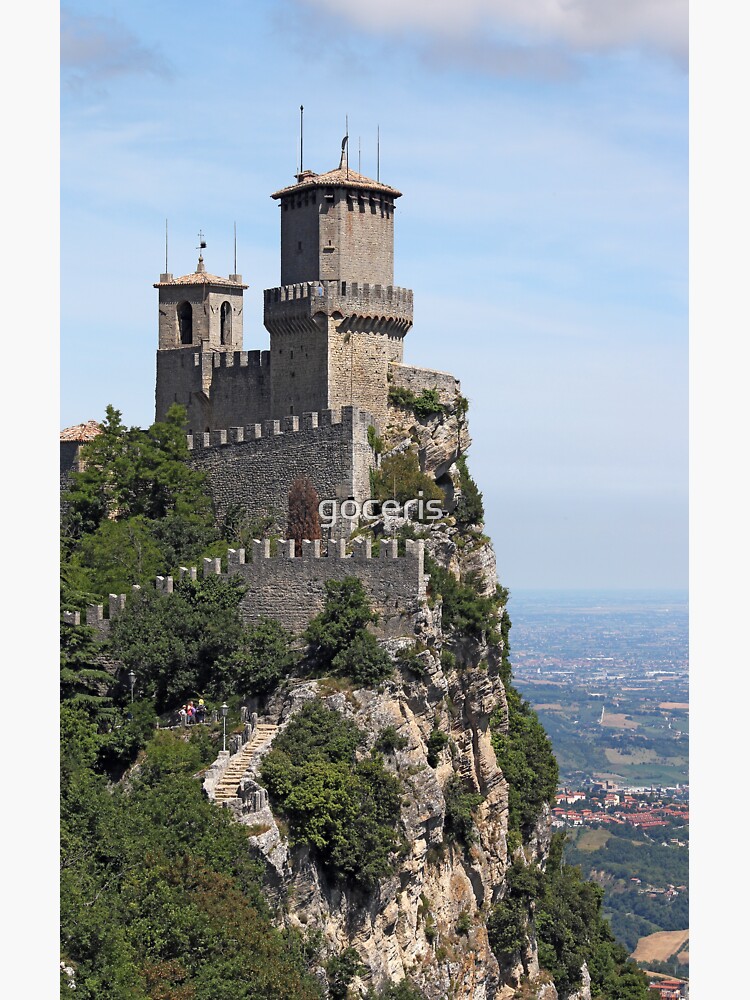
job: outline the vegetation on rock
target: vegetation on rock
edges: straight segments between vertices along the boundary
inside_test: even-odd
[[[64,705],[61,712],[61,877],[60,896],[62,957],[74,970],[76,996],[86,1000],[183,1000],[200,996],[216,998],[311,1000],[321,995],[319,986],[308,970],[310,958],[299,935],[274,929],[260,889],[262,866],[249,854],[245,830],[205,799],[192,774],[214,756],[216,748],[161,732],[148,743],[138,772],[131,775],[127,787],[110,785],[100,766],[102,737],[81,706]]]
[[[373,612],[361,581],[353,577],[348,577],[341,581],[325,581],[326,599],[323,611],[311,621],[304,635],[309,645],[309,658],[315,671],[348,677],[356,683],[364,685],[376,684],[392,673],[393,665],[389,656],[378,644],[374,636],[367,629],[367,625],[376,623],[379,617]]]
[[[281,813],[289,824],[292,841],[309,845],[321,862],[334,875],[371,890],[381,878],[393,872],[393,856],[400,843],[399,833],[401,790],[398,780],[386,770],[378,753],[358,761],[356,752],[365,737],[356,724],[316,700],[306,703],[277,738],[263,763],[262,779],[269,792],[273,808]]]
[[[382,502],[393,500],[402,505],[409,501],[423,499],[424,503],[431,500],[444,503],[444,494],[432,478],[421,471],[416,450],[408,449],[384,457],[378,469],[371,474],[372,498]],[[414,520],[424,520],[417,505],[411,505],[409,509],[410,517]],[[427,514],[426,505],[422,511],[423,516]]]

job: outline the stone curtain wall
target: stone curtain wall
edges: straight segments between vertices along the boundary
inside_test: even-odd
[[[232,505],[238,505],[252,516],[275,512],[286,523],[288,490],[296,478],[305,474],[312,480],[321,500],[354,497],[361,500],[369,498],[369,471],[374,465],[374,454],[367,441],[367,428],[372,422],[371,415],[354,407],[345,407],[340,410],[329,410],[239,427],[193,436],[188,439],[193,467],[207,474],[217,518],[220,522]]]
[[[294,558],[294,541],[279,542],[277,556],[271,557],[269,540],[253,543],[252,562],[246,564],[244,550],[229,550],[229,575],[240,574],[249,588],[241,603],[241,612],[247,622],[254,623],[264,616],[275,619],[294,632],[301,632],[311,619],[324,609],[325,581],[355,577],[361,580],[380,619],[375,629],[379,637],[414,636],[414,620],[426,598],[426,579],[424,573],[424,541],[407,541],[405,557],[397,558],[397,541],[382,541],[378,558],[371,557],[371,543],[369,539],[354,541],[352,555],[346,556],[344,540],[328,542],[328,555],[321,556],[322,542],[303,542],[302,558]]]
[[[360,539],[353,542],[351,555],[346,555],[346,542],[342,539],[328,542],[304,541],[302,558],[294,558],[294,541],[279,541],[275,557],[270,555],[270,540],[253,541],[251,562],[247,562],[245,549],[228,549],[227,575],[240,575],[248,588],[240,607],[243,620],[254,624],[263,616],[274,619],[293,632],[300,633],[324,607],[326,581],[355,577],[361,580],[374,608],[381,617],[374,631],[382,638],[413,637],[426,599],[427,578],[424,573],[424,542],[407,540],[405,556],[398,557],[396,540],[381,542],[379,557],[372,557],[370,539]],[[113,595],[109,596],[109,617],[104,617],[104,605],[88,605],[85,614],[85,624],[95,629],[103,639],[108,636],[111,622],[126,606],[126,594]],[[204,558],[202,576],[221,575],[221,558]],[[174,578],[159,576],[155,582],[157,591],[170,595],[174,590]],[[81,612],[63,612],[63,623],[73,626],[81,625]],[[180,578],[198,579],[196,567],[180,567]],[[133,586],[133,593],[137,593],[141,587]]]
[[[456,398],[460,393],[460,381],[451,374],[435,370],[396,363],[392,363],[389,367],[389,384],[393,387],[399,387],[411,390],[416,396],[427,390],[437,388],[442,403],[454,403]]]

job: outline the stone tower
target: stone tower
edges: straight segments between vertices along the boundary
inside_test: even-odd
[[[175,279],[172,274],[163,273],[154,287],[159,291],[159,344],[157,356],[156,419],[162,419],[172,403],[178,402],[187,407],[190,415],[201,416],[196,422],[196,430],[201,429],[210,415],[195,397],[195,391],[206,394],[210,391],[214,354],[241,351],[243,344],[243,290],[249,286],[243,284],[241,275],[236,274],[223,278],[207,272],[201,254],[195,272]]]
[[[281,286],[264,292],[264,323],[270,334],[273,416],[282,416],[344,405],[357,405],[370,412],[378,422],[385,419],[388,389],[388,365],[403,361],[403,339],[413,323],[413,292],[393,286],[395,200],[402,194],[395,189],[351,170],[344,148],[338,168],[320,175],[308,170],[297,175],[296,183],[271,195],[279,203],[281,218]]]

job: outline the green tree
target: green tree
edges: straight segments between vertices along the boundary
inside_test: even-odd
[[[219,699],[234,693],[247,694],[238,690],[233,668],[244,637],[238,607],[244,590],[238,578],[212,576],[198,581],[180,581],[171,595],[145,589],[130,599],[124,610],[113,622],[110,643],[113,651],[127,669],[132,669],[139,675],[139,684],[146,697],[154,697],[158,711],[173,707],[199,692],[206,692]]]
[[[411,500],[418,500],[422,496],[423,501],[436,500],[444,503],[444,494],[432,478],[421,472],[416,451],[411,449],[384,457],[379,468],[372,476],[373,498],[380,501],[395,500],[402,505]],[[416,518],[419,509],[412,505],[410,509],[412,518]]]
[[[543,726],[529,703],[523,700],[515,687],[508,682],[505,687],[508,707],[508,732],[501,731],[502,712],[496,712],[490,722],[491,737],[499,766],[509,785],[509,829],[528,837],[538,820],[545,803],[553,804],[558,781],[558,769],[550,741]]]
[[[371,890],[382,877],[392,872],[392,856],[399,844],[399,834],[401,790],[398,780],[386,770],[379,754],[357,762],[356,751],[365,736],[354,723],[315,700],[307,703],[276,738],[272,749],[263,762],[262,777],[275,811],[280,811],[289,823],[293,842],[308,844],[322,863],[336,876]]]
[[[266,694],[274,690],[282,679],[290,674],[298,662],[298,657],[292,650],[293,637],[278,621],[262,616],[257,623],[244,629],[239,648],[232,661],[231,671],[234,679],[235,690],[244,694]]]
[[[443,791],[445,802],[444,836],[447,841],[470,846],[476,838],[473,812],[483,800],[483,796],[472,788],[464,778],[457,774],[453,774],[449,779]]]
[[[454,515],[458,524],[463,527],[482,525],[484,521],[484,515],[483,496],[469,472],[465,454],[461,455],[456,462],[459,473],[459,482],[461,495],[454,511]]]
[[[392,671],[391,659],[378,645],[376,639],[366,630],[369,624],[377,622],[378,616],[373,612],[361,581],[354,577],[348,577],[341,581],[325,581],[326,596],[324,610],[311,621],[304,635],[308,643],[308,657],[316,669],[346,676],[358,683],[367,684],[377,683]]]

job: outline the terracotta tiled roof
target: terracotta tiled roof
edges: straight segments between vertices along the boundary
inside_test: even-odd
[[[226,287],[239,288],[248,288],[248,285],[239,283],[227,277],[222,277],[206,272],[201,256],[196,271],[167,281],[154,283],[154,287],[168,287],[174,285],[220,285]]]
[[[102,432],[101,424],[94,420],[89,420],[88,422],[66,428],[60,432],[60,441],[74,442],[78,442],[82,443],[91,441]]]
[[[401,196],[401,192],[394,188],[360,174],[347,166],[344,159],[338,168],[322,174],[316,174],[311,171],[306,171],[300,175],[297,183],[274,192],[271,196],[275,200],[287,194],[301,192],[318,187],[342,187],[386,193],[390,195],[395,199]]]

